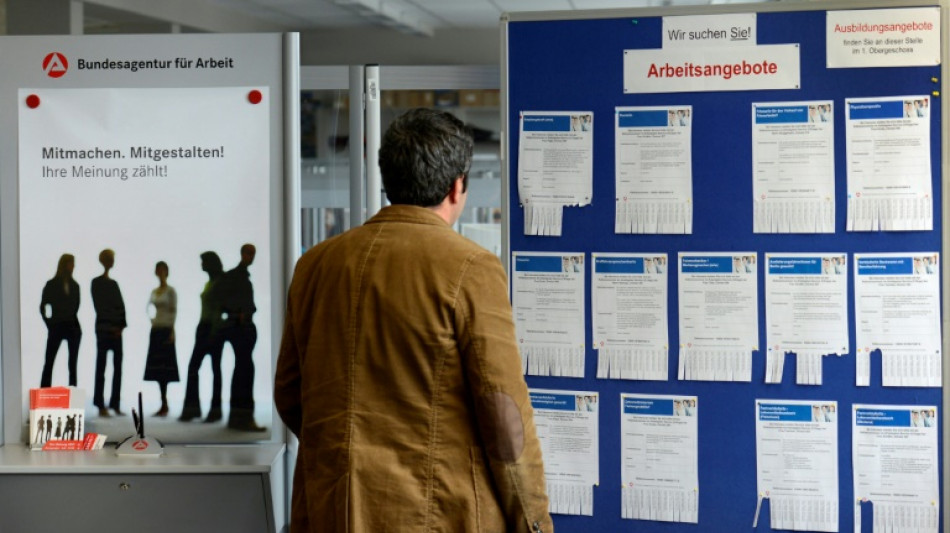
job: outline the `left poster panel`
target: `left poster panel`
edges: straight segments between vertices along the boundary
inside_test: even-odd
[[[270,309],[270,261],[255,261],[257,250],[269,250],[269,181],[268,106],[260,104],[270,96],[265,88],[234,87],[179,89],[20,89],[19,94],[19,191],[21,370],[23,391],[39,386],[76,385],[86,390],[89,427],[113,435],[116,419],[136,408],[138,392],[142,392],[147,416],[157,415],[151,431],[175,440],[189,428],[168,428],[194,404],[193,412],[232,421],[237,409],[251,409],[246,418],[264,424],[270,410],[253,417],[254,393],[268,404],[270,389],[264,382],[254,391],[254,371],[240,368],[256,362],[265,379],[270,369],[269,342],[256,342],[270,337],[269,320],[255,320],[256,309]],[[223,367],[211,380],[187,374],[193,359],[207,368]],[[207,397],[202,405],[189,389]]]
[[[274,438],[273,366],[282,320],[288,228],[296,227],[285,205],[296,203],[289,183],[297,166],[283,146],[288,129],[287,89],[295,90],[295,67],[284,60],[296,53],[296,36],[275,34],[221,35],[0,37],[0,64],[13,75],[0,79],[0,237],[2,281],[3,442],[10,444],[26,440],[30,388],[73,385],[85,391],[83,430],[107,435],[110,442],[118,442],[133,434],[133,408],[145,421],[145,433],[165,443],[265,442]]]

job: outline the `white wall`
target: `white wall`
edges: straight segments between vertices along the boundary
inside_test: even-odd
[[[500,63],[500,28],[484,29],[453,29],[437,30],[432,38],[407,35],[388,29],[377,29],[343,30],[328,30],[301,33],[300,43],[301,65],[340,65],[363,64],[398,65],[496,65]]]

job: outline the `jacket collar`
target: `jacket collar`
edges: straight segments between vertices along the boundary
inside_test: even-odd
[[[429,209],[417,206],[399,204],[383,207],[380,211],[368,220],[366,224],[393,222],[424,224],[446,227],[449,225],[437,214]]]

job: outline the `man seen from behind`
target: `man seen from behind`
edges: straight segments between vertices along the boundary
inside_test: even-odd
[[[452,230],[464,207],[474,140],[462,123],[448,113],[417,108],[396,119],[383,138],[378,161],[390,203],[363,225],[315,246],[299,260],[291,283],[275,383],[275,400],[280,416],[301,442],[293,484],[291,529],[295,532],[554,532],[548,508],[540,447],[516,343],[505,274],[497,257]]]

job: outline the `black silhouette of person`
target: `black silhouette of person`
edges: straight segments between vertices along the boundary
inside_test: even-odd
[[[115,255],[111,249],[103,249],[99,256],[99,260],[105,272],[91,281],[91,292],[96,315],[95,328],[97,340],[97,353],[95,374],[94,403],[99,409],[99,415],[105,417],[110,416],[104,400],[104,383],[108,352],[113,351],[113,365],[112,386],[109,407],[121,416],[120,403],[123,355],[122,333],[127,324],[124,303],[118,283],[108,276],[114,265]]]
[[[45,416],[40,416],[38,420],[37,426],[37,430],[32,443],[37,444],[42,442],[42,438],[45,428]]]
[[[44,442],[50,440],[52,436],[52,429],[53,425],[52,420],[52,415],[47,416],[46,425],[46,432]]]
[[[168,383],[179,381],[179,376],[174,327],[177,315],[177,294],[174,288],[167,284],[169,269],[167,262],[159,261],[155,267],[155,274],[159,281],[159,286],[151,292],[148,306],[154,313],[151,317],[152,328],[150,334],[144,377],[144,381],[156,381],[159,387],[161,406],[154,416],[163,417],[168,416],[169,410],[167,398]]]
[[[68,349],[69,386],[77,386],[77,364],[79,348],[82,332],[77,316],[80,302],[79,284],[72,277],[76,259],[70,254],[63,254],[59,259],[55,276],[46,283],[41,295],[40,312],[48,333],[45,356],[45,361],[41,379],[41,387],[51,387],[54,362],[60,346],[65,339]]]
[[[237,266],[225,274],[222,286],[222,309],[224,320],[222,331],[222,344],[227,341],[231,344],[235,358],[231,387],[230,406],[228,427],[240,431],[264,431],[267,429],[257,425],[254,419],[253,383],[255,371],[252,355],[257,339],[257,331],[252,319],[256,309],[254,304],[253,289],[248,268],[253,263],[257,249],[251,244],[244,244],[240,251],[241,260]]]
[[[210,356],[213,379],[211,403],[206,422],[211,423],[222,419],[221,401],[222,381],[221,371],[222,345],[220,333],[222,323],[221,312],[221,296],[217,286],[224,274],[223,264],[216,252],[208,251],[201,254],[201,269],[207,273],[209,278],[201,294],[201,315],[196,329],[194,348],[189,362],[184,403],[182,413],[178,420],[187,421],[201,417],[201,408],[198,372],[206,356]]]
[[[64,428],[63,437],[64,440],[75,440],[75,415],[67,415],[65,424]]]

